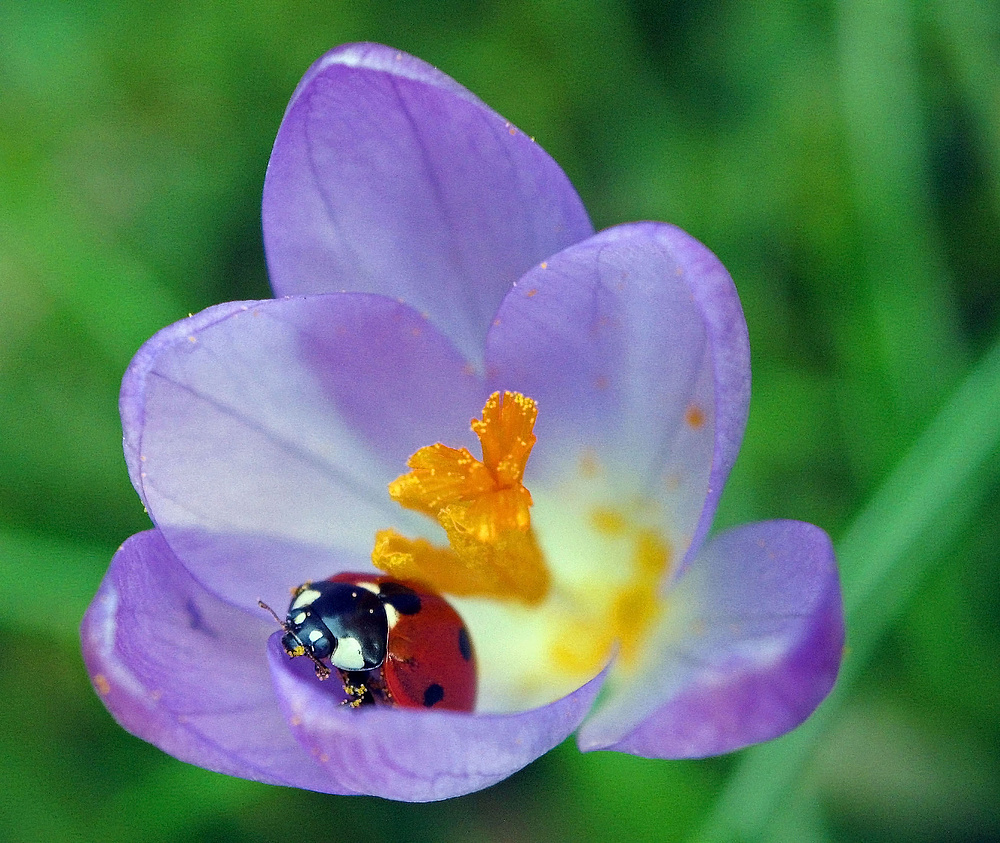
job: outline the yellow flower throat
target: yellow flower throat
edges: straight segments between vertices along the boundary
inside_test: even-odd
[[[449,546],[441,548],[422,538],[410,539],[391,529],[377,531],[372,559],[375,566],[393,577],[421,581],[443,593],[461,597],[484,597],[537,607],[551,595],[553,579],[531,524],[532,495],[522,483],[527,462],[536,440],[533,430],[538,412],[537,402],[519,393],[498,391],[487,399],[480,419],[472,419],[471,427],[481,443],[483,458],[479,461],[466,448],[456,449],[438,443],[419,449],[406,463],[411,470],[389,484],[388,493],[399,505],[435,519],[445,532]],[[620,538],[630,546],[631,574],[612,577],[597,599],[586,600],[579,607],[553,606],[553,611],[566,616],[549,648],[555,663],[572,672],[601,669],[616,643],[627,662],[657,614],[657,589],[670,561],[666,544],[655,531],[635,527],[617,510],[603,507],[592,511],[589,525],[599,536]],[[586,587],[569,589],[574,593],[596,593]]]

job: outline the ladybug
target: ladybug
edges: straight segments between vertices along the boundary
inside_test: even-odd
[[[331,673],[324,660],[337,670],[347,696],[346,703],[354,707],[375,704],[471,711],[475,703],[477,686],[475,657],[469,632],[455,609],[440,595],[415,582],[404,582],[385,575],[342,573],[322,581],[305,583],[294,590],[284,623],[264,602],[259,604],[276,617],[285,633],[280,642],[289,657],[308,656],[316,665],[316,677],[325,681]]]

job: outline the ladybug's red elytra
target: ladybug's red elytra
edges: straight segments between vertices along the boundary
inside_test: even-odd
[[[337,670],[351,707],[375,704],[471,711],[475,704],[477,685],[475,656],[467,628],[454,608],[440,595],[415,582],[404,582],[382,574],[342,573],[322,581],[305,583],[294,591],[285,622],[278,620],[285,632],[280,643],[290,657],[307,656],[315,663],[317,677],[327,679],[331,673],[324,660]],[[275,614],[265,603],[259,605]]]

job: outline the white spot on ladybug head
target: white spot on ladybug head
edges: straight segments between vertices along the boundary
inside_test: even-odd
[[[301,612],[293,618],[293,624],[300,625],[304,623],[308,615],[304,612]]]
[[[355,585],[377,595],[379,595],[381,592],[380,586],[376,583],[372,582],[359,582]]]
[[[305,589],[296,596],[289,609],[289,612],[300,609],[308,608],[315,600],[321,596],[320,592],[314,589]]]
[[[398,621],[400,616],[398,610],[388,602],[383,604],[388,624],[388,629],[392,630]]]
[[[324,637],[323,632],[317,629],[313,629],[308,636],[310,643],[314,643],[313,644]]]
[[[344,670],[361,670],[365,668],[365,664],[361,649],[361,645],[357,639],[349,637],[337,639],[337,645],[331,656],[331,662],[337,667]]]

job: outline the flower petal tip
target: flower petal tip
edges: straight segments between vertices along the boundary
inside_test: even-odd
[[[463,713],[380,707],[352,709],[342,704],[342,696],[316,681],[307,668],[296,668],[281,648],[277,636],[272,636],[267,649],[275,688],[291,730],[310,758],[319,762],[339,791],[374,795],[399,801],[424,802],[446,799],[479,790],[503,780],[561,742],[572,733],[591,708],[605,676],[601,674],[570,695],[547,706],[515,714]]]
[[[673,591],[670,599],[692,607],[662,641],[655,668],[646,673],[645,698],[619,696],[587,720],[577,737],[581,750],[613,749],[647,757],[692,758],[725,753],[784,734],[802,723],[832,690],[842,660],[845,630],[841,593],[832,545],[823,530],[802,522],[774,521],[748,525],[723,533],[711,541]]]

